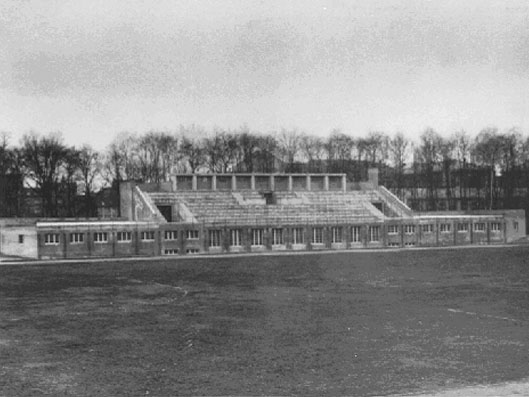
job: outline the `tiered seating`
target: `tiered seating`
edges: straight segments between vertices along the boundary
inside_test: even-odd
[[[235,192],[221,191],[186,191],[170,193],[150,193],[151,199],[157,204],[170,202],[184,204],[198,222],[211,224],[248,225],[293,224],[321,224],[367,222],[379,220],[384,217],[363,195],[356,192],[274,192],[275,204],[266,204],[266,200],[259,192],[247,190]]]

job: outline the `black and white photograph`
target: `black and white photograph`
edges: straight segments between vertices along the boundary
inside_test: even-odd
[[[529,395],[529,1],[515,0],[0,0],[0,397],[65,396],[271,396],[512,397]]]

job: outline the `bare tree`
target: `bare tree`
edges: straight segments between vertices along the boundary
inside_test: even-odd
[[[438,165],[441,142],[442,138],[438,133],[431,128],[427,128],[420,137],[420,143],[417,148],[416,159],[420,162],[422,170],[421,174],[424,176],[426,184],[426,190],[427,208],[430,210],[437,210],[437,189],[440,184],[440,180],[436,176],[436,169]]]
[[[301,134],[299,143],[300,147],[300,151],[302,155],[307,162],[308,172],[322,172],[322,166],[321,162],[325,151],[325,146],[323,140],[319,137],[312,135],[305,134]]]
[[[502,176],[500,189],[502,194],[503,201],[501,206],[504,208],[512,208],[514,204],[514,196],[519,184],[519,172],[521,168],[520,154],[522,150],[522,140],[521,133],[517,128],[512,128],[505,133],[499,135],[501,153],[500,164]]]
[[[62,179],[60,184],[55,187],[62,192],[57,192],[55,195],[58,201],[59,197],[62,201],[62,208],[68,217],[72,217],[77,215],[76,195],[77,195],[77,182],[80,165],[80,153],[74,146],[66,148],[62,168]]]
[[[326,145],[329,163],[329,171],[334,172],[345,172],[349,171],[349,165],[351,158],[354,144],[354,140],[349,136],[336,129],[331,132]]]
[[[364,142],[364,150],[367,152],[370,165],[375,166],[373,165],[381,164],[387,156],[387,147],[388,139],[387,135],[382,132],[378,131],[371,131],[368,135]]]
[[[195,173],[204,165],[206,160],[205,149],[202,142],[198,139],[191,139],[184,135],[181,139],[180,151],[182,158],[185,163],[184,169],[191,173]]]
[[[491,209],[494,207],[494,192],[495,178],[497,170],[496,167],[498,166],[501,156],[501,141],[498,135],[498,131],[496,127],[489,127],[484,129],[476,136],[473,149],[476,160],[489,169],[488,194],[488,208]]]
[[[277,162],[277,154],[279,150],[279,145],[277,140],[275,136],[271,135],[262,135],[257,137],[258,142],[254,157],[255,159],[255,171],[267,173],[280,171]]]
[[[12,153],[10,149],[9,150],[9,145],[10,133],[3,131],[0,134],[0,175],[5,175],[12,167]]]
[[[410,141],[406,138],[402,132],[397,132],[393,137],[388,140],[388,149],[390,156],[392,162],[395,170],[394,182],[396,186],[396,191],[397,195],[402,196],[403,183],[404,177],[404,172],[407,158],[409,154],[410,145]]]
[[[111,184],[115,181],[118,182],[129,179],[138,179],[140,176],[139,168],[136,160],[135,159],[135,149],[137,145],[137,136],[128,132],[120,132],[114,139],[108,147],[104,162],[105,166],[105,173],[104,173],[107,183]]]
[[[295,170],[294,165],[300,152],[300,145],[301,137],[300,133],[296,130],[288,130],[282,129],[281,133],[280,133],[278,138],[279,150],[284,162],[286,165],[286,172],[294,172]]]
[[[458,175],[459,197],[463,209],[468,209],[468,204],[467,200],[469,195],[469,185],[468,164],[470,160],[470,151],[471,145],[470,138],[466,131],[460,130],[452,135],[451,139],[454,141],[455,151],[455,155],[458,166]]]
[[[169,133],[152,131],[140,137],[136,144],[135,150],[136,158],[139,163],[139,167],[141,179],[146,182],[151,182],[158,183],[168,180],[171,168],[176,163],[177,155],[177,138],[173,135]]]
[[[223,173],[230,172],[236,164],[239,149],[237,136],[231,132],[215,129],[214,133],[209,137],[204,140],[204,146],[207,157],[207,162],[210,172],[218,172]]]
[[[88,145],[84,145],[79,152],[79,167],[80,177],[84,187],[84,192],[85,214],[88,217],[95,215],[95,210],[94,195],[96,188],[96,177],[100,174],[101,170],[100,154]]]
[[[32,182],[31,185],[43,200],[44,216],[57,216],[56,193],[56,187],[59,182],[60,170],[65,161],[65,157],[67,153],[67,149],[62,142],[62,137],[60,133],[51,134],[47,136],[38,136],[37,134],[31,133],[23,136],[21,147],[21,154],[23,158],[26,177]]]
[[[245,125],[241,127],[237,133],[238,147],[238,151],[236,151],[237,162],[237,170],[247,172],[254,172],[255,164],[255,155],[258,150],[259,146],[259,137],[256,135],[250,132],[249,128]]]
[[[455,163],[454,156],[455,142],[450,139],[446,139],[441,137],[438,142],[439,146],[439,152],[442,168],[445,191],[446,201],[448,209],[454,209],[453,194],[452,189],[453,191],[452,174],[453,164]]]

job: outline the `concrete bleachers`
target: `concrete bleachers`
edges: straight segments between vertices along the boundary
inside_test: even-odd
[[[332,192],[328,191],[310,192],[275,192],[272,199],[269,203],[261,192],[253,190],[242,190],[237,192],[223,191],[187,191],[167,193],[150,193],[150,198],[157,203],[183,203],[199,223],[212,224],[248,225],[269,224],[304,224],[309,223],[318,224],[357,222],[369,222],[383,219],[383,214],[373,207],[365,196],[356,192]]]

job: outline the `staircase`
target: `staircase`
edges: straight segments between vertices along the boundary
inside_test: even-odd
[[[388,209],[395,214],[396,217],[413,217],[413,212],[407,205],[391,192],[383,186],[380,186],[376,189],[379,196],[383,201]]]

